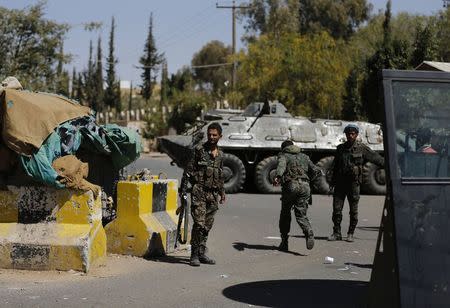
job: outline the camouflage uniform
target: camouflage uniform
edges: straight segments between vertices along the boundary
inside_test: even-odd
[[[214,220],[214,216],[218,209],[218,199],[224,192],[223,169],[223,154],[220,150],[218,156],[214,157],[208,149],[208,144],[198,145],[194,150],[194,154],[185,171],[192,185],[191,202],[191,213],[194,222],[191,235],[191,250],[201,255],[205,253],[208,235],[213,225]]]
[[[353,235],[358,221],[358,204],[360,197],[360,185],[362,181],[362,166],[368,161],[380,166],[384,166],[384,158],[372,150],[367,146],[356,140],[353,144],[348,142],[338,145],[333,164],[333,173],[331,185],[335,187],[333,197],[333,209],[332,220],[334,225],[333,230],[333,235],[341,236],[341,229],[342,213],[345,197],[349,198],[348,199],[350,210],[350,221],[348,233]]]
[[[281,178],[282,188],[282,195],[281,199],[282,203],[279,222],[280,233],[283,241],[287,241],[287,238],[290,231],[291,219],[291,209],[293,208],[296,219],[306,238],[313,235],[311,226],[307,216],[307,211],[310,198],[310,188],[309,181],[320,175],[321,171],[312,163],[308,156],[300,152],[300,148],[294,145],[291,145],[284,148],[278,156],[278,163],[276,173],[277,177]]]

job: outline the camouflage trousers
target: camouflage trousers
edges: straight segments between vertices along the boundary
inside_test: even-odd
[[[218,192],[204,190],[202,186],[198,185],[194,185],[191,195],[191,213],[193,220],[193,224],[191,236],[191,244],[193,249],[199,248],[201,249],[205,249],[208,236],[214,222],[214,217],[218,209]]]
[[[358,221],[358,205],[360,197],[360,185],[358,181],[351,179],[346,179],[344,178],[339,180],[335,188],[333,196],[333,209],[332,220],[334,225],[333,232],[340,234],[341,230],[342,214],[345,198],[347,197],[349,205],[350,211],[349,210],[350,220],[348,232],[349,233],[353,234],[357,225]]]
[[[311,226],[309,220],[307,216],[307,212],[310,196],[310,188],[309,183],[305,182],[300,182],[300,191],[296,194],[292,194],[287,192],[284,185],[282,189],[281,206],[279,224],[279,228],[281,236],[284,237],[288,235],[290,231],[291,221],[291,211],[293,208],[296,220],[305,235],[309,234],[310,231],[312,231]]]

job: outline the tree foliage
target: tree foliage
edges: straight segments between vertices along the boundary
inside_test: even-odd
[[[158,53],[154,39],[153,32],[153,14],[150,15],[148,33],[144,48],[144,53],[141,57],[139,61],[142,66],[142,71],[141,75],[142,81],[141,87],[142,89],[142,96],[148,101],[151,97],[153,93],[153,89],[155,84],[159,69],[159,65],[163,62],[163,54]]]
[[[322,31],[326,31],[331,34],[334,38],[341,38],[348,39],[358,28],[361,24],[368,20],[371,7],[367,0],[300,0],[300,29],[302,34],[317,33]]]
[[[217,95],[225,92],[227,81],[230,83],[232,65],[214,66],[228,63],[232,51],[230,46],[225,46],[225,44],[219,41],[211,41],[204,46],[196,53],[194,55],[191,62],[194,69],[194,78],[203,90],[208,90]],[[207,66],[203,67],[195,68],[195,66]],[[212,65],[211,67],[207,67],[208,65]]]
[[[242,11],[240,15],[246,22],[245,28],[246,32],[244,39],[249,42],[256,40],[259,35],[271,34],[276,37],[283,33],[290,32],[298,33],[300,31],[299,24],[299,0],[253,0],[249,2],[249,8]]]
[[[177,133],[181,133],[185,130],[187,125],[193,125],[201,114],[201,110],[208,106],[209,101],[209,97],[201,93],[197,92],[187,91],[183,91],[185,92],[180,92],[173,96],[171,102],[173,106],[173,110],[169,117],[168,124],[176,129]]]
[[[110,34],[109,39],[109,50],[106,66],[107,66],[106,73],[106,88],[104,94],[104,102],[105,106],[119,110],[121,109],[120,96],[120,83],[117,79],[115,67],[118,61],[115,56],[114,53],[115,26],[115,21],[114,17],[112,17]]]
[[[348,60],[343,46],[329,35],[325,32],[312,36],[300,36],[292,33],[283,35],[280,39],[274,40],[272,36],[263,35],[255,42],[249,45],[247,54],[240,57],[240,90],[245,93],[246,102],[257,101],[278,100],[285,104],[290,111],[295,114],[310,115],[326,117],[339,117],[342,107],[342,99],[344,92],[344,81],[348,73]]]
[[[384,115],[383,100],[381,96],[381,83],[379,78],[379,74],[382,69],[407,69],[409,64],[410,46],[405,40],[394,39],[391,26],[391,1],[389,0],[388,1],[386,6],[385,17],[383,24],[383,41],[380,47],[367,62],[367,74],[362,91],[364,102],[364,108],[369,121],[379,123],[384,120]]]
[[[6,76],[15,75],[26,88],[33,90],[54,90],[57,75],[56,72],[58,62],[66,63],[70,60],[70,56],[60,53],[60,49],[63,43],[63,40],[69,28],[67,24],[62,24],[51,21],[44,18],[45,2],[38,2],[36,5],[30,6],[22,10],[9,10],[0,6],[0,76]]]

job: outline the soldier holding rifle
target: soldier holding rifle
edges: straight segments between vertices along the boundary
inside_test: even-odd
[[[218,142],[222,136],[222,129],[219,123],[212,123],[208,126],[207,133],[207,142],[197,146],[194,150],[193,155],[184,172],[182,182],[180,186],[180,194],[182,198],[186,195],[187,184],[188,182],[192,185],[191,200],[191,213],[193,220],[193,224],[191,236],[191,251],[190,266],[200,266],[200,263],[207,264],[215,264],[216,261],[206,255],[207,249],[206,245],[209,233],[214,223],[214,217],[218,209],[218,203],[225,203],[225,195],[223,175],[223,154],[218,147]]]

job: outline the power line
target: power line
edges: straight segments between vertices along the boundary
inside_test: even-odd
[[[232,61],[231,63],[222,63],[212,64],[198,65],[194,65],[190,67],[194,69],[203,68],[208,68],[219,67],[224,66],[233,65]]]

